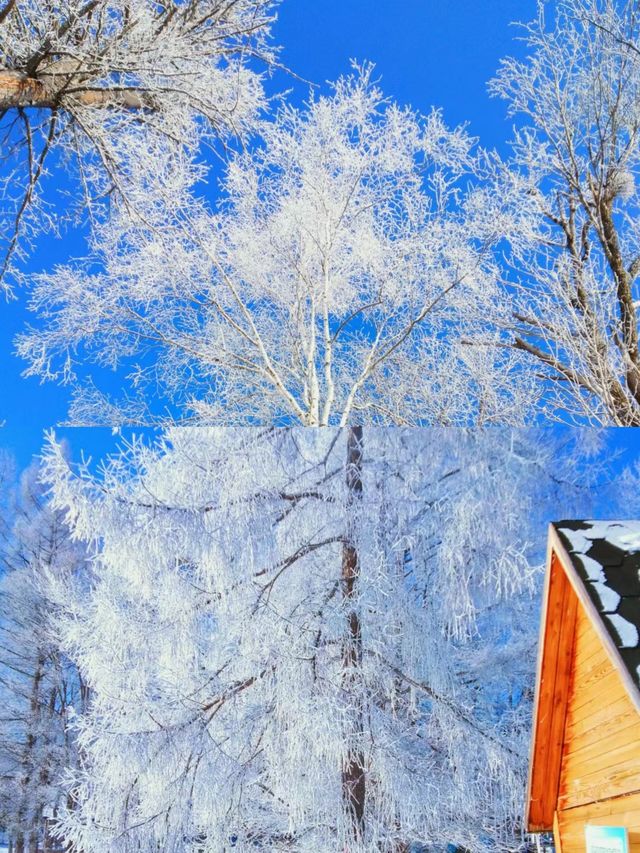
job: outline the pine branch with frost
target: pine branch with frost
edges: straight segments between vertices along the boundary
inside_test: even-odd
[[[86,537],[100,543],[90,604],[81,617],[67,620],[62,643],[94,690],[90,712],[79,721],[79,741],[88,763],[73,775],[73,808],[60,818],[59,835],[85,851],[218,851],[231,843],[247,853],[257,845],[300,853],[348,846],[351,852],[394,851],[413,841],[440,843],[454,838],[473,849],[481,826],[500,849],[510,849],[519,834],[536,631],[529,614],[541,555],[528,541],[542,541],[548,507],[584,500],[572,482],[577,458],[530,433],[363,430],[362,498],[350,500],[347,454],[349,430],[174,430],[152,448],[138,442],[106,470],[90,496],[85,482],[75,489],[59,463],[54,495]],[[366,774],[361,813],[345,801],[345,768],[359,764]],[[345,576],[345,555],[353,572]]]
[[[56,811],[65,805],[67,788],[63,779],[70,768],[79,766],[80,758],[75,740],[69,728],[75,713],[82,713],[86,705],[87,690],[75,666],[60,650],[58,642],[58,620],[63,616],[83,619],[90,577],[84,548],[71,540],[69,528],[63,523],[61,514],[47,504],[44,487],[38,482],[39,470],[34,466],[24,473],[18,487],[13,490],[13,507],[2,519],[0,554],[0,804],[0,821],[15,849],[35,848],[36,843],[52,844],[51,823]]]

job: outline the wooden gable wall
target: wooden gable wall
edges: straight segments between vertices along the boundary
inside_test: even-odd
[[[576,615],[569,694],[566,708],[557,809],[557,825],[562,853],[585,853],[584,824],[591,823],[628,826],[632,853],[640,853],[640,717],[621,679],[583,606],[579,603]]]
[[[640,705],[630,678],[591,600],[556,534],[551,532],[544,596],[534,718],[534,733],[529,782],[527,828],[533,832],[553,830],[559,853],[582,853],[586,850],[585,825],[589,823],[628,827],[631,853],[640,853]]]

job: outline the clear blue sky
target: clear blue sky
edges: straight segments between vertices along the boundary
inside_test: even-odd
[[[433,106],[441,107],[449,125],[467,122],[470,131],[485,146],[503,150],[512,128],[503,102],[488,97],[486,86],[504,55],[521,53],[524,47],[517,41],[518,31],[512,22],[531,18],[535,11],[535,0],[407,0],[403,4],[370,0],[283,0],[274,36],[277,43],[283,46],[282,61],[301,77],[321,86],[348,71],[350,59],[375,61],[385,94],[426,113]],[[44,431],[64,419],[68,403],[67,389],[19,377],[23,366],[13,354],[12,338],[32,317],[25,309],[25,293],[21,294],[18,302],[0,306],[0,420],[6,424],[0,431],[0,445],[14,452],[20,465],[27,464],[31,455],[40,451]],[[70,236],[64,240],[41,241],[30,260],[30,269],[35,271],[83,254],[82,240]],[[107,429],[55,430],[68,436],[76,455],[83,448],[96,458],[114,447],[116,440]],[[268,82],[271,92],[293,89],[291,97],[297,101],[305,98],[309,87],[281,74]],[[630,449],[640,447],[640,436],[622,430],[614,441]],[[118,377],[106,382],[117,395]]]

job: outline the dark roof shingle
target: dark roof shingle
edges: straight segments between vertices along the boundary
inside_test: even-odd
[[[557,521],[554,526],[583,584],[636,687],[640,692],[640,521],[584,521]]]

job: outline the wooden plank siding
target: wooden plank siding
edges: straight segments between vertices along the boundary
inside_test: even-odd
[[[620,677],[595,631],[583,607],[579,604],[576,620],[574,648],[562,750],[557,822],[563,853],[585,853],[585,823],[627,826],[630,836],[631,853],[640,853],[640,716],[632,703]]]
[[[594,530],[601,522],[566,522],[550,525],[538,661],[527,804],[526,826],[530,833],[553,831],[557,853],[586,853],[585,825],[624,826],[629,833],[630,853],[640,853],[640,680],[635,668],[638,657],[636,646],[623,647],[622,640],[610,627],[598,585],[587,569],[584,554],[605,572],[607,587],[618,596],[614,611],[640,632],[640,550],[628,550],[618,527],[640,536],[640,522],[607,522],[613,532],[609,541],[605,536],[584,534],[587,545],[582,541],[582,531]]]
[[[579,605],[577,617],[574,662],[570,683],[562,757],[558,807],[559,811],[598,800],[640,790],[640,717],[632,703],[618,673],[596,634],[584,609]],[[592,650],[589,654],[584,653],[587,648]]]
[[[640,853],[640,791],[632,794],[604,800],[597,803],[591,803],[558,812],[557,817],[557,830],[559,834],[562,853],[585,853],[586,848],[585,833],[585,823],[612,826],[625,826],[629,834],[630,853]]]
[[[556,808],[557,790],[549,791],[549,779],[559,780],[565,720],[563,711],[567,704],[570,681],[575,620],[578,603],[576,594],[571,586],[557,556],[552,554],[545,616],[546,630],[541,648],[542,669],[539,680],[536,702],[535,741],[537,746],[533,757],[530,777],[528,823],[530,831],[547,830],[552,827]]]

